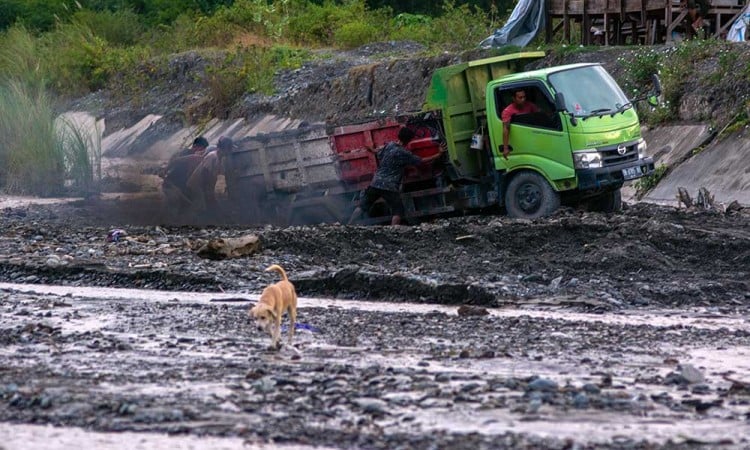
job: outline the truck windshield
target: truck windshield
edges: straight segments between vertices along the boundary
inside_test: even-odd
[[[625,110],[630,103],[616,82],[606,71],[603,67],[596,65],[560,71],[549,75],[549,81],[555,91],[564,93],[566,109],[576,116],[583,117],[594,115],[610,114]]]

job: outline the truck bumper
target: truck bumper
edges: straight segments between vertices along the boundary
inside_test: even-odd
[[[653,158],[649,157],[640,160],[601,168],[589,169],[577,169],[576,173],[578,180],[578,189],[582,191],[595,190],[607,190],[620,188],[624,182],[652,174],[654,171],[654,163]]]

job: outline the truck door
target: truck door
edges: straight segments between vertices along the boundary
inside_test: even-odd
[[[565,123],[561,117],[561,113],[555,111],[555,107],[548,89],[539,80],[498,86],[494,92],[494,111],[488,112],[493,155],[496,170],[512,170],[525,167],[533,168],[544,173],[550,180],[558,180],[575,177],[570,142]],[[503,158],[503,111],[511,105],[514,97],[522,96],[519,92],[525,93],[525,101],[533,105],[519,108],[528,112],[511,115],[509,129],[509,143],[511,151],[507,159]]]

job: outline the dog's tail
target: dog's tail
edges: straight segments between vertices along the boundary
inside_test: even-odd
[[[274,264],[265,269],[266,272],[274,271],[280,274],[282,278],[283,281],[288,281],[288,279],[286,273],[282,267],[278,265]]]

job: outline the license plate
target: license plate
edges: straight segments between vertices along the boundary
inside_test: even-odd
[[[622,169],[623,178],[626,180],[630,180],[642,176],[642,173],[640,167],[629,167],[631,168]]]

